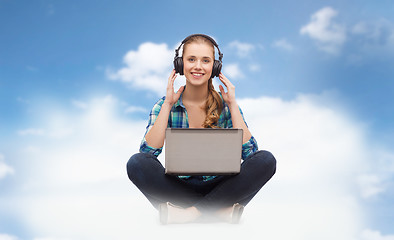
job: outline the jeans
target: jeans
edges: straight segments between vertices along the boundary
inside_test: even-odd
[[[234,175],[222,175],[208,181],[203,181],[202,176],[193,176],[188,179],[181,179],[176,176],[166,175],[164,167],[154,155],[146,153],[137,153],[130,158],[127,164],[127,169],[128,177],[147,198],[156,209],[160,203],[169,202],[182,207],[188,207],[195,206],[200,212],[214,211],[222,208],[229,207],[236,203],[246,206],[249,202],[265,184],[269,181],[276,171],[276,160],[270,152],[266,151],[257,151],[249,156],[242,162],[240,174]]]

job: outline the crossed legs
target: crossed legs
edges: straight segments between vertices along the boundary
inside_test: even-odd
[[[200,177],[194,177],[185,180],[174,176],[164,175],[165,169],[155,156],[147,153],[137,153],[130,158],[127,164],[127,172],[130,179],[137,187],[148,199],[156,209],[159,209],[160,204],[168,202],[180,207],[168,206],[168,211],[177,212],[183,212],[186,214],[177,214],[193,216],[190,221],[205,213],[212,212],[220,213],[225,216],[232,212],[234,203],[238,203],[246,207],[249,202],[275,173],[276,169],[276,161],[273,155],[267,151],[257,151],[242,162],[240,174],[229,176],[219,176],[210,181],[204,182]]]

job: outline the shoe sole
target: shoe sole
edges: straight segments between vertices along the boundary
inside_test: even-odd
[[[232,219],[231,223],[234,224],[238,224],[240,221],[242,214],[244,210],[244,206],[243,206],[239,204],[234,204],[233,208]]]
[[[168,220],[168,212],[167,203],[163,203],[159,205],[159,211],[160,219],[160,223],[164,225],[167,224]]]

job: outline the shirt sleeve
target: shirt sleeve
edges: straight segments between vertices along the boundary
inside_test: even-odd
[[[248,142],[244,143],[242,146],[242,159],[246,159],[248,156],[257,151],[258,151],[258,147],[256,139],[252,136],[251,137]]]
[[[145,138],[146,135],[153,126],[160,112],[162,105],[164,102],[164,97],[159,100],[156,103],[153,107],[149,115],[149,119],[148,124],[146,128],[146,131],[143,138],[141,142],[139,151],[142,153],[149,153],[154,155],[157,157],[161,154],[163,147],[161,148],[155,148],[148,145]]]
[[[257,151],[258,151],[258,145],[256,140],[252,135],[251,137],[247,142],[242,145],[242,159],[246,159],[248,156]],[[231,114],[227,104],[226,104],[224,108],[225,114],[227,115],[226,118],[225,127],[228,128],[233,128],[233,126],[231,118]],[[243,115],[243,113],[240,107],[239,108],[240,112],[245,123],[247,127],[249,127],[248,126]]]

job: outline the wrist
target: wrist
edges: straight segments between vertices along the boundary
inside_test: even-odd
[[[229,108],[230,109],[234,108],[238,108],[238,104],[237,104],[236,100],[232,100],[234,101],[230,101],[226,102]]]
[[[163,104],[162,105],[162,109],[163,107],[172,108],[173,104],[173,103],[168,102],[170,101],[164,100]]]

